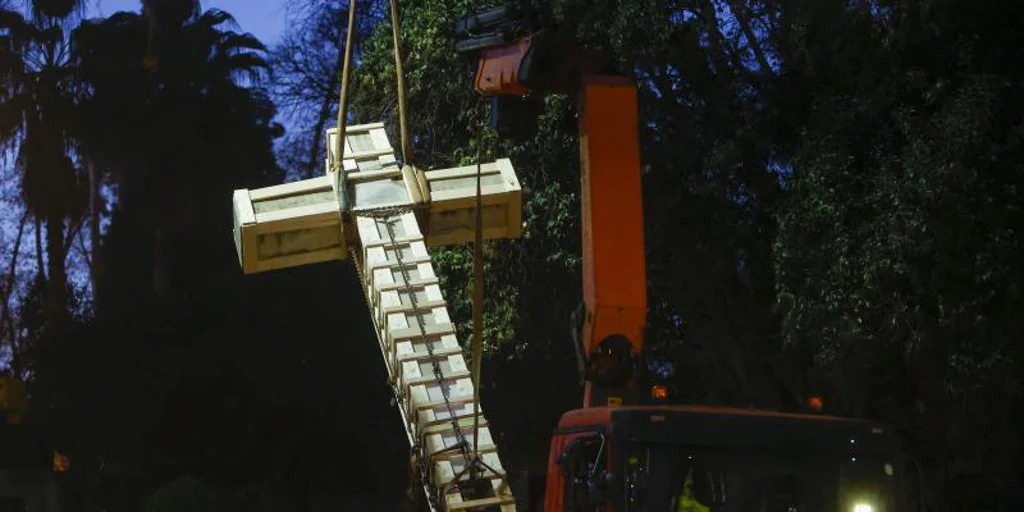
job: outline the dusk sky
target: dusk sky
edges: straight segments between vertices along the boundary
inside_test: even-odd
[[[287,14],[286,7],[288,0],[204,0],[200,2],[203,9],[215,8],[225,10],[234,16],[240,27],[240,31],[252,33],[268,46],[272,45],[277,42],[285,26]],[[91,9],[89,15],[94,16],[107,16],[118,11],[140,11],[140,0],[90,0]]]

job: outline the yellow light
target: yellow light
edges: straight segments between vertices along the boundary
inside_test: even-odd
[[[668,392],[667,387],[663,385],[654,385],[651,389],[651,395],[653,399],[659,400],[663,400],[667,398]]]
[[[66,472],[70,467],[70,463],[68,457],[64,455],[59,452],[55,451],[53,458],[53,470],[57,472]]]
[[[872,505],[864,503],[856,503],[853,508],[853,512],[874,512],[874,508]]]

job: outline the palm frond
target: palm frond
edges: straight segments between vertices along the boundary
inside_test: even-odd
[[[237,51],[248,50],[264,52],[268,51],[267,47],[256,37],[250,33],[239,33],[228,31],[224,31],[220,37],[219,46],[229,51]]]
[[[32,35],[39,31],[18,12],[0,9],[0,45],[0,51],[5,50],[12,51],[23,46],[34,39]]]
[[[26,206],[34,214],[64,216],[71,205],[75,187],[74,167],[67,153],[67,145],[58,127],[31,116],[26,117],[26,130],[19,147],[18,164],[23,176],[23,194]]]
[[[220,64],[223,68],[233,72],[262,72],[269,70],[270,66],[267,60],[260,56],[252,53],[239,53],[232,55],[227,55]]]
[[[113,67],[123,63],[128,54],[137,62],[145,50],[146,26],[142,16],[134,13],[120,12],[102,20],[86,20],[71,35],[71,57],[85,73],[90,75],[102,71],[109,71]]]
[[[24,126],[24,110],[27,105],[27,98],[23,95],[19,94],[12,97],[4,97],[0,98],[0,148],[4,148],[17,141],[19,135],[22,131]]]
[[[228,12],[215,8],[211,8],[202,13],[195,23],[198,26],[214,29],[223,24],[227,24],[227,26],[234,29],[238,29],[239,25],[233,16]]]
[[[84,14],[89,0],[31,0],[30,4],[33,17],[38,20],[54,19],[61,19],[70,17],[74,15],[78,16]]]
[[[11,29],[11,28],[25,23],[24,17],[16,11],[5,9],[0,9],[0,29]]]
[[[236,81],[241,80],[243,84],[255,87],[263,83],[265,78],[269,75],[270,71],[269,67],[261,67],[231,66],[227,77]],[[247,60],[250,56],[240,55],[227,58],[230,61],[237,60]]]

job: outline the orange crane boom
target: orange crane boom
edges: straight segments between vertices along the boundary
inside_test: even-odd
[[[490,9],[460,21],[458,30],[467,34],[489,29],[495,32],[458,43],[461,51],[481,51],[474,86],[480,95],[495,99],[492,116],[501,117],[502,99],[552,92],[568,93],[576,98],[579,117],[583,282],[583,308],[581,350],[585,407],[636,402],[636,378],[639,373],[647,311],[643,202],[639,140],[637,88],[633,80],[626,76],[604,73],[602,58],[572,43],[563,36],[543,29],[508,42],[502,35],[512,28],[524,29],[523,20],[508,16],[530,16],[530,9],[508,5]]]
[[[582,341],[590,375],[585,385],[584,406],[591,406],[636,401],[622,395],[632,389],[633,362],[642,351],[647,309],[645,253],[636,89],[630,79],[614,76],[586,76],[583,81],[580,97],[580,127],[583,287],[585,312]],[[594,205],[615,205],[598,208]]]

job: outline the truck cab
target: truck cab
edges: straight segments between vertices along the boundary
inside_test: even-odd
[[[703,511],[708,512],[889,512],[906,509],[900,498],[904,471],[898,438],[890,428],[878,423],[828,416],[700,406],[665,405],[661,406],[601,407],[574,410],[563,415],[551,441],[544,506],[546,512],[580,511],[649,512]]]

